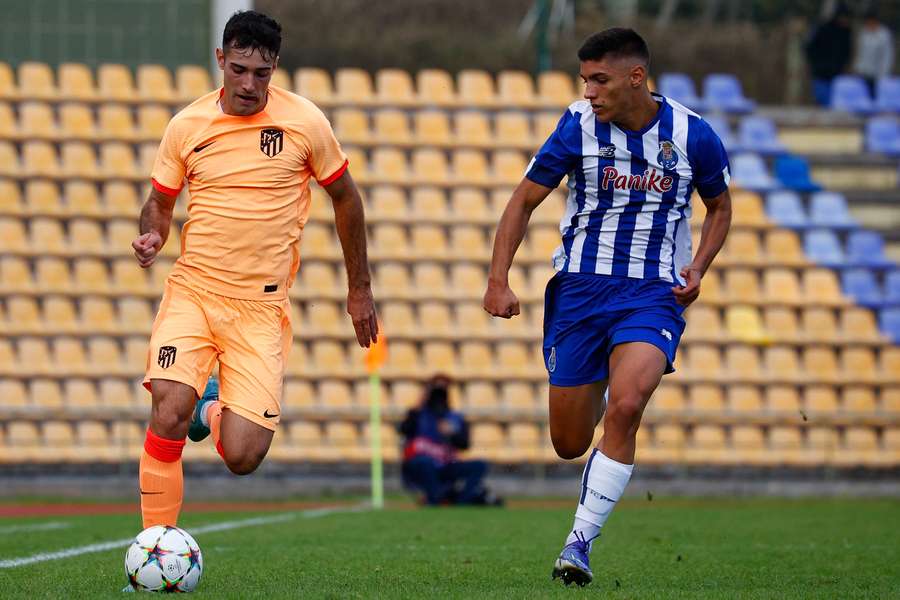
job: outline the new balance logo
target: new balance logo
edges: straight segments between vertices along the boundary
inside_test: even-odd
[[[165,369],[174,364],[177,350],[174,346],[161,346],[159,350],[158,359],[158,364],[161,368]]]

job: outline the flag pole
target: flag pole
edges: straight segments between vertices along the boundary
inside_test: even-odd
[[[381,394],[380,377],[377,371],[370,374],[369,380],[370,386],[370,433],[371,455],[371,499],[373,508],[378,509],[384,508],[383,462],[381,444],[381,419],[380,410]]]

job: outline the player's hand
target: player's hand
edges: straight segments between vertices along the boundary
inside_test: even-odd
[[[156,231],[151,231],[137,237],[132,243],[134,254],[142,268],[147,268],[154,263],[157,255],[163,244],[161,236]]]
[[[350,287],[348,294],[348,312],[353,324],[359,345],[366,348],[377,341],[378,325],[371,287],[367,285]]]
[[[518,299],[508,284],[504,285],[492,283],[490,280],[483,299],[483,308],[491,315],[507,319],[520,314],[520,307]]]
[[[685,280],[686,285],[673,287],[672,290],[676,298],[677,303],[686,307],[696,300],[700,292],[700,285],[702,273],[699,268],[688,265],[680,271],[680,275]]]

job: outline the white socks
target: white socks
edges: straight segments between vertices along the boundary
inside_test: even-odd
[[[600,531],[622,494],[630,479],[634,465],[622,464],[607,457],[598,450],[594,449],[585,467],[579,503],[576,510],[573,528],[567,539],[566,544],[579,540],[589,541],[598,536]]]

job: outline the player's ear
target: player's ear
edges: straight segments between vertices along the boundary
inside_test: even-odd
[[[224,71],[225,63],[225,56],[223,50],[219,48],[216,48],[215,53],[217,62],[220,69]]]
[[[641,64],[633,66],[630,73],[630,83],[632,88],[640,88],[646,80],[647,76],[647,70],[645,66]]]

